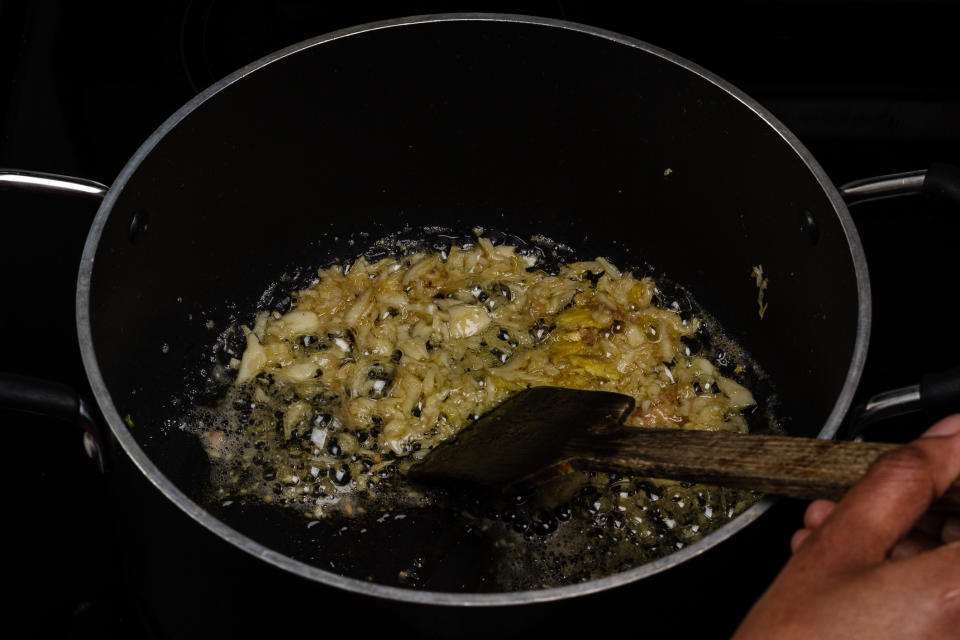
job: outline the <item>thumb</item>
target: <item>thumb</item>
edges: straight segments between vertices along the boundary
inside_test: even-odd
[[[799,551],[816,552],[820,559],[834,567],[841,566],[855,567],[883,562],[894,545],[905,536],[934,500],[940,497],[960,473],[960,414],[943,419],[929,429],[922,437],[879,458],[871,467],[863,479],[856,484],[839,503],[820,528],[813,533]]]

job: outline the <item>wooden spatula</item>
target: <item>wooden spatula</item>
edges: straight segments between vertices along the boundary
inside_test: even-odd
[[[865,473],[875,458],[898,447],[894,444],[862,443],[781,436],[631,427],[620,424],[635,408],[632,397],[615,393],[536,387],[518,394],[464,429],[454,440],[438,446],[409,471],[413,480],[464,483],[505,491],[530,488],[573,470],[596,470],[744,488],[760,492],[807,499],[824,498],[839,500]],[[943,512],[960,513],[960,480],[932,507]]]

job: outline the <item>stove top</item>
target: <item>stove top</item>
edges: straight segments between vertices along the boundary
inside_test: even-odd
[[[728,2],[695,11],[679,3],[601,6],[583,1],[457,3],[419,2],[335,4],[283,1],[65,2],[0,2],[0,166],[74,175],[110,183],[139,145],[164,119],[206,86],[246,63],[299,40],[354,24],[399,16],[465,10],[533,14],[591,24],[639,38],[690,59],[731,82],[766,106],[806,145],[837,184],[867,176],[926,167],[931,161],[960,162],[960,81],[953,68],[955,34],[947,2]],[[16,593],[7,619],[29,623],[39,637],[185,636],[144,613],[126,578],[105,481],[83,455],[77,434],[44,418],[0,413],[10,439],[4,472],[13,563],[3,573],[7,593]],[[960,216],[914,198],[858,205],[853,214],[865,245],[874,296],[874,326],[867,366],[857,398],[916,382],[923,372],[944,370],[960,362],[960,345],[950,338],[949,306],[942,303],[960,226]],[[8,340],[0,355],[0,369],[50,378],[85,388],[74,323],[74,290],[81,249],[96,205],[53,196],[0,192],[3,301],[0,330]],[[683,629],[710,637],[728,635],[786,558],[789,535],[799,525],[803,504],[784,499],[758,522],[671,580],[655,582],[662,593],[642,592],[651,613],[626,621],[617,603],[597,605],[592,614],[604,629]],[[444,610],[422,624],[424,637],[448,637],[479,617],[475,612]],[[881,427],[880,438],[907,440],[926,425],[922,418],[906,417]],[[504,617],[503,635],[529,634],[531,621],[518,609]],[[582,624],[555,617],[535,620],[541,632]],[[696,574],[729,576],[729,584],[703,584]],[[917,308],[931,321],[917,323]]]

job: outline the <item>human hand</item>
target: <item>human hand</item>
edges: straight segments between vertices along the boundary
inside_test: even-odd
[[[838,503],[820,499],[810,504],[804,516],[804,529],[797,531],[790,542],[794,554],[740,625],[733,640],[773,639],[888,638],[960,638],[960,519],[924,514],[932,501],[939,497],[960,474],[960,415],[945,418],[926,431],[921,438],[878,459],[863,479]]]

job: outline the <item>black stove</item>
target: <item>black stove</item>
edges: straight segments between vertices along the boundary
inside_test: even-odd
[[[951,5],[943,2],[731,2],[695,9],[683,3],[590,3],[583,1],[456,3],[433,2],[339,3],[192,0],[84,3],[51,0],[26,3],[0,2],[0,166],[73,175],[110,183],[139,145],[163,120],[202,89],[242,65],[289,44],[342,27],[398,16],[457,11],[506,12],[546,16],[599,26],[642,39],[701,64],[755,98],[791,129],[838,184],[857,178],[924,167],[933,161],[960,163],[960,79],[955,70],[955,23]],[[0,413],[8,440],[3,474],[9,561],[3,572],[7,622],[41,637],[180,637],[187,631],[156,622],[157,612],[145,613],[118,551],[127,543],[117,531],[105,481],[82,452],[78,433],[45,418]],[[853,211],[866,250],[874,296],[874,335],[857,401],[884,390],[917,382],[922,373],[947,369],[960,361],[960,343],[952,338],[951,281],[960,216],[915,198],[862,204]],[[74,291],[80,254],[96,205],[57,196],[0,192],[2,287],[0,369],[58,380],[85,389],[74,323]],[[787,557],[789,534],[799,525],[803,504],[785,499],[738,536],[642,593],[643,601],[599,605],[589,623],[608,632],[672,630],[709,637],[727,636]],[[450,610],[422,623],[422,637],[451,637],[478,614]],[[880,427],[878,438],[906,441],[926,425],[924,418],[906,417]],[[521,609],[504,615],[503,636],[532,634]],[[579,625],[553,617],[536,622],[543,633]],[[702,575],[725,576],[722,583],[701,581]],[[370,631],[387,628],[370,619]]]

